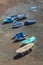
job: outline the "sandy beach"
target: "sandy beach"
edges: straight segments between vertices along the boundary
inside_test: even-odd
[[[13,0],[2,0],[4,1],[0,0],[0,65],[43,65],[43,0],[15,0],[17,1]],[[32,51],[32,52],[29,53],[22,57],[18,56],[17,57],[16,50],[22,45],[21,42],[17,42],[13,43],[14,40],[12,40],[12,35],[16,33],[20,33],[18,32],[25,32],[26,33],[28,37],[35,36],[36,38],[36,42]],[[15,22],[13,22],[9,24],[2,25],[2,20],[6,18],[11,15],[18,14],[22,14],[23,13],[27,13],[28,15],[27,19],[26,20],[29,19],[33,19],[32,18],[36,19],[36,23],[32,25],[24,26],[16,29],[12,29],[12,24]],[[37,11],[28,11],[28,7],[33,5],[34,7],[34,5],[37,6]],[[25,20],[21,20],[24,22]]]

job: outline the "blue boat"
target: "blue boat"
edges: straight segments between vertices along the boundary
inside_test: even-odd
[[[15,39],[15,41],[20,41],[25,39],[26,37],[26,36],[25,32],[21,32],[12,36],[12,39]]]
[[[4,24],[13,22],[16,18],[17,20],[17,16],[19,15],[15,15],[13,16],[6,17],[8,18],[4,20],[3,21]]]
[[[36,20],[35,19],[31,19],[26,21],[25,21],[24,25],[30,25],[36,23]]]
[[[30,11],[36,11],[37,7],[38,6],[32,6],[27,9]]]
[[[12,27],[13,28],[18,28],[23,26],[25,24],[21,21],[17,21],[16,23],[15,21]]]
[[[13,22],[14,18],[10,19],[3,20],[3,24],[9,23]]]

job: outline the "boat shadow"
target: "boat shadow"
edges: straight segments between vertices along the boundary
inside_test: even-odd
[[[26,39],[20,40],[16,40],[12,39],[13,41],[13,43],[21,42],[22,41]],[[21,47],[21,46],[20,45],[20,47]]]

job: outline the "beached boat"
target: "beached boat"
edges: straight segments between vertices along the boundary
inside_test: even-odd
[[[36,41],[36,37],[32,36],[34,37],[27,38],[27,39],[22,41],[22,44],[26,44],[31,43]]]
[[[12,39],[15,39],[15,41],[20,41],[25,39],[26,37],[26,36],[25,32],[21,32],[12,36]]]
[[[26,20],[24,24],[25,25],[30,25],[36,23],[36,20],[34,19],[28,19],[30,20]]]
[[[13,23],[15,24],[12,25],[12,28],[18,28],[23,26],[25,24],[21,21],[17,21]]]

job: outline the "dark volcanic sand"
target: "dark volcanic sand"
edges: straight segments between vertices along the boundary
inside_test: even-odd
[[[0,24],[0,65],[43,65],[43,3],[42,5],[43,2],[41,3],[38,2],[40,0],[37,0],[37,1],[36,3],[36,0],[32,0],[33,1],[29,0],[25,1],[27,0],[23,1],[25,0],[21,1],[16,0],[15,4],[16,3],[15,5],[13,1],[15,0],[9,0],[9,3],[8,0],[5,0],[5,2],[3,2],[0,7],[1,8],[0,12],[1,16],[3,14],[2,18],[0,15],[1,18],[0,19],[1,19]],[[26,55],[22,57],[16,56],[17,54],[16,55],[16,50],[21,46],[21,42],[16,43],[18,42],[14,43],[13,44],[13,40],[11,39],[13,34],[17,33],[18,32],[23,32],[21,31],[26,32],[27,35],[28,33],[28,37],[35,36],[36,36],[36,40],[37,39],[32,52],[27,54]],[[32,25],[26,26],[24,26],[17,29],[13,29],[11,28],[13,23],[8,24],[4,25],[3,26],[1,21],[7,17],[7,16],[15,14],[22,14],[23,13],[27,13],[28,14],[28,18],[26,19],[34,18],[38,21],[35,22],[37,23]],[[37,11],[33,12],[34,11],[28,11],[28,7],[32,5],[37,5],[38,7]],[[40,1],[41,2],[41,0]]]

